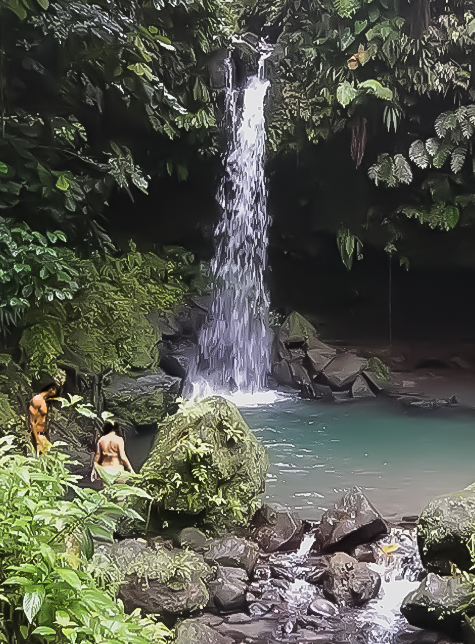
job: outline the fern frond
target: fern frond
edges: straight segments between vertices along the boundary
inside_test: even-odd
[[[336,11],[341,18],[350,18],[360,9],[361,5],[360,0],[333,0],[333,5]]]
[[[423,169],[427,168],[430,164],[430,159],[425,146],[421,140],[417,140],[410,145],[409,152],[409,157],[412,162],[420,168]]]
[[[467,147],[458,147],[453,150],[451,157],[451,170],[455,173],[459,173],[462,169],[465,162],[467,151]]]
[[[400,183],[409,184],[412,182],[413,176],[412,171],[408,162],[404,156],[400,154],[396,154],[394,158],[394,173],[396,180]]]

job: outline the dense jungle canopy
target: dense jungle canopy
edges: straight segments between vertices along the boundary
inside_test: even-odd
[[[268,173],[273,224],[270,257],[277,267],[273,279],[279,281],[279,258],[326,258],[330,238],[333,262],[339,248],[344,265],[350,270],[355,258],[382,248],[404,269],[423,264],[432,251],[432,263],[473,266],[472,245],[475,193],[473,150],[475,119],[473,56],[475,39],[475,10],[471,2],[431,2],[427,0],[301,0],[274,2],[230,2],[222,0],[89,1],[3,0],[0,5],[0,112],[1,318],[3,331],[26,327],[21,343],[24,360],[30,360],[41,338],[50,356],[82,343],[77,326],[69,331],[63,320],[77,320],[87,308],[90,328],[109,318],[120,287],[126,271],[143,270],[141,255],[127,250],[126,241],[132,237],[142,250],[158,252],[160,259],[149,258],[148,268],[164,286],[163,292],[136,296],[129,318],[144,331],[141,315],[157,304],[178,300],[200,273],[200,260],[210,259],[213,229],[218,214],[214,197],[221,170],[220,152],[225,147],[219,124],[223,106],[223,60],[235,37],[234,58],[242,83],[255,64],[249,33],[264,38],[275,47],[267,70],[273,84],[268,107]],[[134,358],[100,357],[101,364],[130,365]],[[169,243],[187,246],[186,250],[162,248]],[[48,367],[38,355],[36,371]],[[126,250],[129,262],[116,263]]]

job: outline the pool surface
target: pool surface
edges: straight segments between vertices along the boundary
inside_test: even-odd
[[[433,496],[466,487],[475,480],[475,412],[467,409],[445,408],[434,410],[408,410],[393,401],[374,400],[335,404],[295,398],[257,407],[241,408],[241,412],[251,428],[269,452],[270,464],[264,501],[288,503],[306,519],[316,519],[351,486],[358,485],[387,519],[398,519],[405,515],[418,514]]]

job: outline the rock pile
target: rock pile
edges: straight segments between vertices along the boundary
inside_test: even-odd
[[[310,322],[297,312],[292,312],[276,331],[274,340],[272,375],[279,384],[300,389],[301,393],[306,397],[331,399],[344,396],[355,398],[372,398],[384,388],[384,382],[378,376],[370,371],[368,360],[349,352],[339,352],[318,339],[316,330]]]

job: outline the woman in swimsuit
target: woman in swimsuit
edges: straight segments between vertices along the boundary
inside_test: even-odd
[[[93,468],[91,475],[91,482],[98,479],[97,471],[95,467],[95,463],[102,466],[105,470],[111,474],[118,474],[122,471],[128,470],[130,473],[135,473],[126,455],[124,445],[124,439],[121,430],[116,422],[107,422],[103,425],[102,432],[102,436],[97,445]]]

